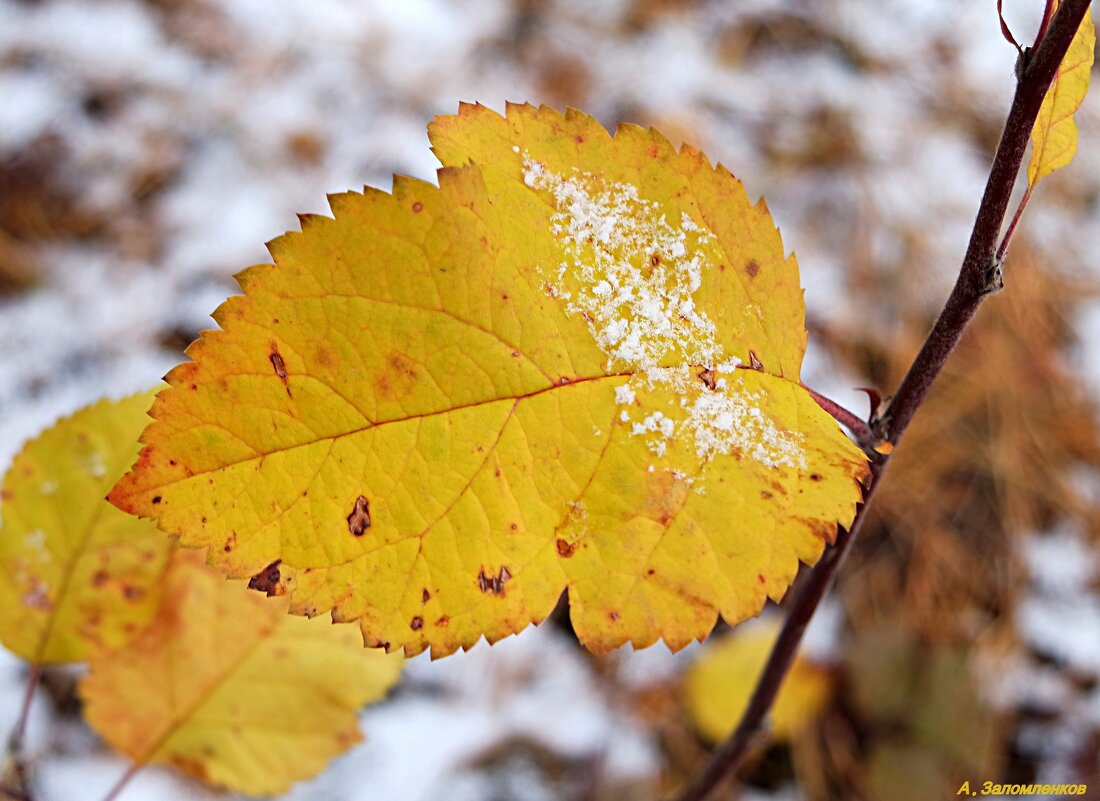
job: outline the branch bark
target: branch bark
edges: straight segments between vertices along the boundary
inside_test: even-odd
[[[998,241],[1014,186],[1042,101],[1092,0],[1063,0],[1034,50],[1025,51],[1019,66],[1017,87],[994,159],[956,284],[938,318],[884,414],[872,423],[874,434],[896,446],[982,301],[1002,287],[1002,263],[997,254]],[[677,797],[677,801],[704,801],[724,778],[734,774],[760,734],[764,720],[793,661],[806,628],[859,533],[875,491],[890,461],[887,454],[871,462],[871,478],[850,530],[839,529],[836,541],[797,587],[782,628],[741,721],[727,740],[714,752],[708,764]]]

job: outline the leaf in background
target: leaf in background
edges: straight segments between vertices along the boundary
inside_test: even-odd
[[[162,761],[212,784],[255,795],[283,793],[293,782],[315,775],[333,758],[361,739],[356,715],[363,703],[381,698],[399,677],[402,658],[363,648],[357,628],[286,615],[286,600],[266,598],[224,578],[204,565],[201,553],[178,551],[166,576],[164,603],[151,627],[121,650],[94,656],[81,687],[88,723],[112,745],[140,765]]]
[[[507,119],[482,107],[464,106],[458,116],[437,119],[429,133],[441,162],[440,187],[397,176],[392,195],[376,190],[330,198],[336,220],[314,216],[270,246],[277,266],[256,266],[238,277],[245,294],[228,300],[214,315],[223,330],[203,334],[156,401],[139,464],[112,490],[111,501],[134,514],[153,516],[188,547],[207,547],[211,564],[233,577],[256,576],[278,560],[280,580],[268,590],[291,595],[291,612],[360,621],[367,643],[443,655],[486,638],[492,642],[545,618],[567,588],[577,635],[593,651],[663,639],[675,649],[709,633],[718,615],[739,622],[785,592],[801,560],[812,563],[854,513],[867,460],[797,382],[806,336],[799,276],[763,203],[752,205],[740,183],[690,147],[677,151],[657,132],[622,125],[614,138],[585,114],[511,106]]]
[[[1082,103],[1088,90],[1095,45],[1095,30],[1089,9],[1086,14],[1043,100],[1031,137],[1033,149],[1028,169],[1028,183],[1031,188],[1042,178],[1072,161],[1077,147],[1077,129],[1073,116]],[[1059,7],[1056,1],[1051,10],[1052,15]]]
[[[762,621],[750,629],[737,631],[706,647],[685,676],[685,700],[687,709],[699,732],[709,742],[716,743],[725,739],[739,722],[779,632],[778,624]],[[834,685],[830,672],[798,656],[784,681],[770,713],[771,731],[777,739],[788,739],[816,718],[830,698]]]
[[[159,603],[160,583],[173,543],[152,525],[122,513],[103,500],[112,485],[133,460],[138,450],[137,438],[149,419],[145,414],[154,396],[150,391],[116,402],[102,401],[62,420],[27,444],[16,457],[4,481],[0,519],[0,639],[6,647],[34,664],[85,661],[93,647],[116,648],[144,628]]]

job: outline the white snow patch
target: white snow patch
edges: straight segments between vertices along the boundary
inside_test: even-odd
[[[607,357],[609,369],[625,369],[643,375],[650,388],[672,389],[680,398],[679,410],[654,411],[631,427],[632,435],[645,437],[648,448],[657,456],[664,456],[677,433],[694,442],[696,456],[706,463],[718,455],[739,452],[770,468],[806,468],[802,434],[780,430],[759,406],[766,398],[763,392],[748,392],[736,375],[741,360],[726,353],[717,339],[716,325],[696,307],[694,298],[711,263],[709,246],[714,236],[683,211],[677,225],[671,224],[659,203],[642,198],[636,185],[609,181],[574,168],[571,177],[561,177],[524,152],[524,179],[526,186],[550,192],[555,202],[550,231],[563,243],[565,259],[546,283],[550,295],[567,300],[566,312],[583,316],[592,334]],[[699,366],[711,376],[703,391],[684,368],[666,368],[668,363]],[[636,389],[629,383],[615,387],[616,404],[634,404]],[[625,410],[619,414],[623,423],[631,420]]]

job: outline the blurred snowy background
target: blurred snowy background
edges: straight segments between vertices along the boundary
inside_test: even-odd
[[[262,243],[297,225],[295,212],[326,213],[325,194],[369,184],[389,188],[391,173],[434,178],[425,125],[466,99],[502,110],[506,100],[583,108],[612,129],[621,120],[656,126],[675,142],[691,141],[765,197],[801,267],[812,335],[804,381],[854,409],[867,408],[858,385],[892,391],[951,286],[1013,88],[1015,52],[1000,36],[994,0],[392,0],[0,0],[0,470],[36,431],[88,402],[147,388],[175,364],[245,266],[268,260]],[[813,638],[812,654],[837,677],[835,697],[811,729],[760,754],[727,799],[926,799],[952,797],[962,780],[1100,782],[1100,440],[1095,400],[1100,389],[1100,104],[1093,93],[1078,116],[1082,146],[1075,162],[1037,191],[1009,260],[1006,292],[991,301],[901,451],[867,529]],[[597,659],[577,649],[564,620],[436,663],[414,659],[399,690],[362,716],[367,741],[288,798],[528,801],[656,798],[679,785],[707,754],[680,705],[679,676],[699,648],[673,656],[660,648]],[[125,769],[80,722],[69,671],[51,671],[36,700],[29,735],[37,801],[100,797]],[[198,784],[152,767],[140,773],[123,798],[213,798]],[[0,731],[16,718],[27,672],[15,658],[0,651]],[[1006,0],[1006,13],[1020,40],[1031,41],[1043,1]]]

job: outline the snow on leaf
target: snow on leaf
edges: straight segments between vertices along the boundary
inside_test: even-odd
[[[201,554],[178,550],[167,573],[165,600],[153,624],[122,650],[94,655],[80,688],[89,724],[112,745],[140,765],[166,762],[209,783],[254,795],[281,794],[294,782],[315,775],[334,757],[361,740],[356,712],[365,703],[382,697],[398,678],[403,663],[399,655],[364,649],[356,628],[286,615],[286,599],[266,598],[228,581],[204,565]]]
[[[712,744],[725,740],[740,720],[779,632],[778,624],[761,622],[750,630],[741,629],[707,646],[687,672],[684,682],[684,697],[687,710],[700,734]],[[796,657],[770,711],[771,731],[776,738],[786,740],[815,719],[828,701],[833,688],[833,678],[828,671],[802,657]]]
[[[1073,115],[1081,105],[1088,90],[1095,49],[1095,29],[1088,9],[1045,96],[1032,132],[1032,153],[1028,168],[1028,183],[1031,188],[1045,176],[1069,164],[1075,155],[1077,147],[1077,128]],[[1056,1],[1049,10],[1052,15],[1059,7]]]
[[[3,484],[0,523],[0,641],[11,650],[35,664],[83,661],[94,647],[118,647],[140,630],[155,612],[159,599],[159,584],[172,544],[155,526],[122,513],[103,500],[108,490],[133,460],[138,450],[137,438],[148,421],[145,412],[154,398],[150,391],[115,402],[103,401],[78,412],[31,440],[15,458]]]
[[[443,655],[486,638],[492,642],[545,618],[567,589],[575,630],[594,651],[664,639],[674,649],[707,635],[718,618],[738,622],[784,594],[801,560],[812,563],[854,513],[867,460],[797,382],[806,338],[799,276],[763,203],[752,205],[738,180],[688,146],[676,151],[656,132],[623,125],[613,137],[585,114],[512,106],[505,117],[475,105],[429,126],[434,149],[443,164],[438,187],[397,176],[391,195],[373,189],[331,198],[334,219],[314,217],[270,246],[276,265],[254,267],[238,277],[244,291],[215,312],[222,331],[206,332],[156,401],[140,461],[110,494],[120,508],[151,517],[188,547],[207,547],[210,563],[234,578],[254,577],[279,560],[279,580],[267,589],[291,596],[291,612],[359,621],[367,643]]]

